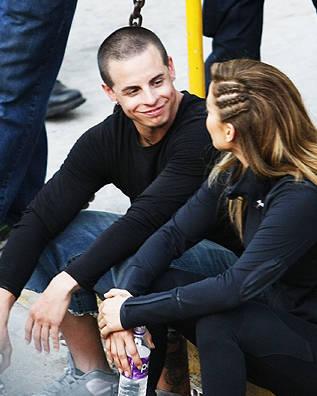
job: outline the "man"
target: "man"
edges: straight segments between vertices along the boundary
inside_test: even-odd
[[[73,367],[66,372],[65,376],[41,395],[95,395],[115,395],[117,382],[107,366],[96,321],[91,314],[97,311],[94,289],[102,293],[120,282],[121,270],[116,274],[117,265],[130,255],[192,195],[206,177],[204,151],[214,162],[215,156],[205,125],[205,102],[190,94],[177,91],[173,84],[175,73],[173,63],[159,39],[145,28],[129,27],[117,30],[104,41],[98,52],[98,61],[105,93],[118,104],[114,113],[104,121],[87,132],[77,141],[61,168],[44,187],[29,206],[22,219],[12,232],[0,261],[0,351],[2,355],[1,372],[10,364],[11,349],[7,327],[10,309],[24,287],[43,293],[31,309],[26,328],[27,341],[33,339],[37,350],[49,351],[49,337],[53,342],[53,346],[58,350],[58,331],[62,331],[72,357]],[[133,204],[122,218],[110,213],[80,211],[95,192],[108,183],[113,183],[129,196]],[[208,254],[209,246],[199,246],[192,257],[175,265],[184,267],[197,266],[199,272],[200,255]]]

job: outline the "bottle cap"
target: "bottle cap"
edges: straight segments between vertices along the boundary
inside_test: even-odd
[[[137,326],[139,327],[135,327],[134,330],[133,329],[135,335],[144,335],[146,331],[146,327],[144,326]]]

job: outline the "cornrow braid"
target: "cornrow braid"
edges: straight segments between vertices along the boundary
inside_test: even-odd
[[[213,93],[216,100],[215,103],[219,110],[221,120],[225,121],[230,118],[234,117],[243,112],[249,111],[250,107],[250,103],[248,90],[246,86],[242,84],[235,81],[223,81],[219,82],[213,82]]]
[[[287,76],[273,66],[261,62],[248,59],[239,59],[220,63],[214,63],[211,70],[212,80],[210,88],[211,98],[217,108],[220,120],[232,124],[237,132],[236,141],[250,168],[256,174],[265,178],[277,178],[287,175],[293,175],[296,180],[307,179],[317,185],[317,130],[307,112],[297,89]],[[234,166],[240,175],[243,171],[243,165],[238,161],[233,153],[229,151],[213,169],[209,178],[210,182],[214,182],[220,174],[229,170]],[[242,235],[242,223],[244,208],[243,202],[239,199],[231,202],[228,209],[231,217]]]
[[[216,85],[214,94],[216,98],[217,97],[226,94],[243,93],[247,92],[247,87],[242,84],[235,81],[223,81],[215,84]]]

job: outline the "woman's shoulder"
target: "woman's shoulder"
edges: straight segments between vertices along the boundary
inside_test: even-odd
[[[307,179],[300,180],[296,180],[292,175],[287,175],[272,183],[272,187],[268,193],[266,199],[267,203],[277,200],[281,201],[282,200],[289,203],[291,201],[300,201],[301,205],[312,203],[317,207],[317,185],[311,181]]]

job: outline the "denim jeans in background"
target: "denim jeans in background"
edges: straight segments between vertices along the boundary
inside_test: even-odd
[[[46,172],[47,156],[47,140],[44,122],[47,104],[51,90],[56,79],[63,57],[69,32],[76,6],[77,0],[0,0],[0,7],[0,223],[8,223],[15,222],[30,201],[43,184]]]
[[[118,219],[119,215],[105,212],[89,211],[82,211],[65,230],[46,247],[32,276],[25,287],[36,292],[41,292],[46,288],[53,277],[66,268],[69,263],[88,250],[97,237],[114,222]],[[204,240],[185,252],[182,256],[171,263],[170,267],[185,270],[204,275],[211,276],[215,276],[224,271],[235,262],[237,258],[232,252],[217,244],[206,240]],[[97,313],[96,295],[92,292],[81,289],[73,294],[69,310],[75,314],[80,315],[87,313]],[[95,286],[96,293],[102,295],[111,288],[116,286],[122,279],[128,260],[115,266],[102,277],[99,280]]]

